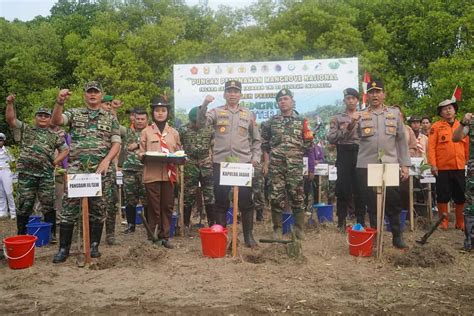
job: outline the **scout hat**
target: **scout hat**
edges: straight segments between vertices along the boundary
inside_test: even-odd
[[[162,96],[160,95],[158,96],[157,96],[152,99],[151,106],[152,108],[159,107],[165,107],[169,108],[169,104],[166,96]]]
[[[113,100],[113,96],[109,95],[105,95],[102,99],[101,103],[102,102],[112,102]]]
[[[91,81],[87,83],[86,83],[84,87],[84,91],[87,92],[89,90],[94,89],[100,92],[102,92],[102,86],[99,82],[95,81]]]
[[[450,99],[446,99],[440,103],[439,104],[437,108],[437,114],[440,115],[442,108],[446,106],[451,105],[452,105],[457,113],[458,110],[458,106],[456,102]]]
[[[46,114],[50,116],[51,116],[51,112],[50,109],[44,108],[45,107],[40,107],[35,113],[35,115],[42,114]]]
[[[188,117],[190,121],[195,122],[197,121],[197,117],[198,107],[193,107],[190,111],[188,115]]]
[[[382,81],[380,80],[371,80],[373,81],[369,82],[367,92],[368,92],[374,89],[380,90],[384,90],[384,85]]]
[[[353,88],[347,88],[343,90],[343,93],[344,97],[348,96],[352,96],[357,98],[358,100],[359,98],[359,94],[357,90]]]
[[[276,95],[276,99],[277,103],[280,97],[281,98],[283,96],[288,96],[293,97],[293,92],[292,94],[291,90],[284,88],[285,89],[281,89]]]
[[[240,82],[236,80],[230,80],[225,83],[225,90],[227,90],[231,88],[235,88],[239,90],[240,92],[242,89],[242,87],[241,82]]]
[[[0,133],[0,140],[6,140],[6,135],[4,133]]]

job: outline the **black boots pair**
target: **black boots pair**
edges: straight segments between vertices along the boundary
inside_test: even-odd
[[[403,238],[400,223],[400,214],[396,214],[398,215],[390,215],[389,218],[392,230],[393,241],[392,239],[393,246],[399,249],[404,249],[408,248],[408,247],[403,240]]]
[[[127,229],[122,233],[127,234],[135,232],[136,226],[136,210],[135,206],[129,205],[127,205],[125,209],[128,227],[127,228]]]
[[[61,223],[60,226],[59,250],[57,254],[53,257],[53,263],[65,262],[68,257],[72,241],[72,237],[74,229],[74,224],[65,223]],[[91,258],[97,258],[101,256],[98,248],[100,243],[104,223],[94,223],[90,222],[90,252]]]

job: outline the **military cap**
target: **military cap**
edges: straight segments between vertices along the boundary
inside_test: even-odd
[[[113,100],[113,96],[109,95],[105,95],[102,99],[101,103],[102,102],[112,102]]]
[[[414,122],[421,122],[422,118],[421,120],[421,117],[414,115],[415,116],[410,116],[408,119],[408,121],[409,123]]]
[[[35,115],[42,114],[46,114],[50,116],[51,116],[51,110],[47,108],[41,107],[36,111]]]
[[[235,88],[239,90],[240,92],[242,89],[242,87],[241,82],[240,82],[236,80],[230,80],[225,83],[225,90],[227,90],[231,88]]]
[[[285,89],[281,89],[276,95],[276,99],[277,103],[280,97],[281,98],[283,96],[288,96],[293,97],[293,92],[292,94],[291,90],[284,88]]]
[[[344,97],[348,96],[352,96],[357,98],[358,100],[359,98],[359,94],[357,90],[353,88],[347,88],[343,90],[343,93]]]
[[[458,109],[458,106],[456,102],[450,99],[447,99],[441,102],[440,102],[437,108],[437,114],[440,115],[442,108],[446,106],[451,105],[452,105],[457,113]]]
[[[169,105],[168,100],[166,96],[162,96],[161,95],[154,97],[152,100],[151,106],[152,108],[159,107],[165,107],[169,108]]]
[[[198,121],[197,120],[198,107],[193,107],[188,114],[188,117],[190,121],[194,122]]]
[[[87,83],[86,83],[84,87],[84,91],[86,92],[91,89],[94,89],[100,92],[102,92],[102,86],[99,82],[95,81],[91,81]]]
[[[384,90],[384,85],[382,81],[380,80],[371,80],[373,81],[369,82],[367,92],[368,92],[374,89],[380,90]]]
[[[0,133],[0,140],[6,140],[6,135],[4,133]]]

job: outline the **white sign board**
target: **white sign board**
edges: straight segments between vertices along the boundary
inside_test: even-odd
[[[239,163],[235,163],[221,162],[220,175],[220,185],[235,186],[240,186],[251,187],[252,185],[253,168],[252,164]]]
[[[303,176],[307,176],[308,174],[308,157],[303,157]]]
[[[337,167],[334,165],[330,165],[329,168],[329,175],[328,180],[331,181],[336,181],[337,179]]]
[[[293,92],[296,103],[296,109],[302,116],[322,106],[343,104],[343,90],[348,87],[358,87],[358,58],[353,58],[346,58],[311,60],[300,60],[230,63],[198,64],[178,64],[173,66],[174,84],[174,103],[177,116],[186,119],[188,113],[191,108],[201,104],[207,94],[215,96],[215,101],[209,105],[209,109],[226,104],[223,95],[225,82],[229,80],[239,80],[242,84],[242,93],[241,104],[255,113],[258,121],[263,121],[278,113],[278,108],[275,98],[276,93],[283,88],[288,88]]]
[[[431,170],[429,169],[424,171],[423,170],[422,176],[420,180],[420,183],[436,183],[436,179],[431,172]]]
[[[123,173],[121,171],[117,171],[116,174],[116,184],[119,185],[123,185]]]
[[[420,167],[422,164],[424,160],[424,158],[422,157],[411,157],[411,166],[409,169],[409,175],[411,176],[415,176],[420,174]]]
[[[368,187],[382,187],[382,182],[383,176],[384,174],[385,186],[399,186],[400,175],[399,172],[399,164],[385,163],[385,175],[383,171],[384,164],[368,164]]]
[[[315,175],[324,176],[328,176],[329,172],[329,165],[327,164],[322,164],[320,163],[316,165],[314,169],[314,173]]]
[[[67,184],[68,196],[69,198],[84,197],[93,197],[102,196],[102,191],[101,174],[91,173],[93,174],[67,174]]]

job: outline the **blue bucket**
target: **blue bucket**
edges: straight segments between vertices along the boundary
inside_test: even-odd
[[[408,212],[407,210],[402,210],[400,214],[400,230],[403,232],[405,228],[405,225]],[[391,224],[388,218],[389,217],[385,217],[386,230],[389,232],[393,231],[392,230]]]
[[[170,229],[169,236],[170,238],[174,237],[175,232],[178,220],[178,216],[177,212],[173,212],[171,219]]]
[[[29,217],[28,224],[39,223],[40,223],[42,219],[42,215],[30,215]]]
[[[294,217],[292,213],[283,213],[282,222],[282,231],[283,235],[287,234],[291,232],[291,228],[295,223]]]
[[[326,205],[316,204],[312,206],[315,208],[316,208],[317,215],[319,223],[329,222],[333,222],[333,205]]]
[[[50,243],[51,235],[51,229],[52,223],[49,223],[41,222],[39,223],[31,223],[26,225],[27,229],[27,234],[29,235],[36,236],[37,238],[35,245],[37,247],[41,247],[49,244]]]
[[[137,225],[142,224],[142,219],[140,214],[144,211],[144,209],[143,205],[138,204],[136,207],[136,213],[135,224]]]
[[[227,225],[229,225],[233,224],[233,207],[230,207],[226,213],[226,219]]]

